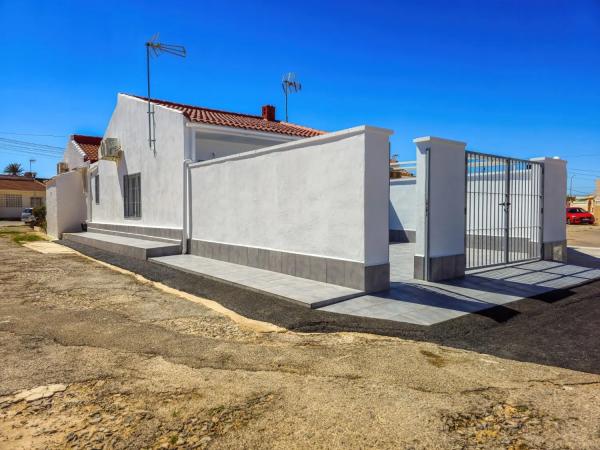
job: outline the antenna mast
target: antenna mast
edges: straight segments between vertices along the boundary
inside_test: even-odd
[[[300,82],[296,80],[296,76],[294,72],[289,72],[282,78],[282,88],[284,92],[285,100],[285,119],[288,123],[288,95],[291,93],[295,93],[299,92],[302,88],[302,86]]]
[[[150,40],[145,43],[146,49],[147,77],[147,88],[148,116],[149,146],[154,152],[156,151],[155,144],[155,133],[154,110],[151,101],[150,66],[150,62],[151,50],[155,57],[161,56],[159,54],[166,53],[171,54],[182,58],[186,57],[186,50],[184,46],[168,44],[158,42],[159,33],[155,33]]]

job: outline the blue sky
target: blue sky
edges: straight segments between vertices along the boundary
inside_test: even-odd
[[[414,159],[413,137],[433,135],[467,141],[470,149],[525,158],[544,155],[568,158],[575,192],[592,191],[594,176],[600,174],[600,0],[554,1],[550,0],[337,2],[216,2],[52,1],[0,0],[0,39],[4,56],[0,68],[0,137],[63,147],[70,133],[102,135],[114,106],[117,92],[145,94],[145,41],[158,30],[164,42],[184,44],[189,52],[186,60],[165,56],[153,60],[153,95],[159,98],[248,113],[259,113],[262,104],[275,104],[282,119],[283,99],[280,83],[283,73],[294,70],[303,84],[303,91],[290,99],[290,121],[327,130],[337,130],[365,123],[395,129],[391,148],[403,160]],[[37,159],[34,168],[41,176],[53,176],[57,159],[9,152],[0,144],[0,169],[13,160],[28,166],[30,157]],[[61,136],[28,136],[24,134]]]

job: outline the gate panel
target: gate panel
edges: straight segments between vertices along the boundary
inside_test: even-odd
[[[542,219],[542,187],[543,167],[540,163],[475,152],[466,152],[465,239],[466,268],[476,268],[541,258]]]

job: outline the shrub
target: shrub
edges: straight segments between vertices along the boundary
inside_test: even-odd
[[[33,210],[33,214],[35,219],[34,221],[34,225],[37,226],[41,227],[45,232],[46,230],[46,207],[44,206],[38,206],[40,207],[35,207]]]

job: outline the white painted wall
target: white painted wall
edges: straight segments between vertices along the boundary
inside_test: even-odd
[[[267,147],[291,141],[298,140],[299,138],[271,133],[269,137],[261,137],[256,133],[250,133],[245,130],[228,130],[218,131],[217,128],[227,128],[225,127],[195,127],[196,133],[196,144],[194,161],[201,161],[228,156],[249,151]]]
[[[415,254],[419,256],[425,256],[427,244],[429,247],[429,257],[437,257],[464,254],[465,217],[464,213],[465,199],[465,143],[434,137],[421,137],[413,141],[417,146],[417,183],[416,187],[417,201],[417,228]],[[429,241],[426,243],[426,195],[427,185],[429,190]],[[427,174],[427,149],[429,149],[429,178]]]
[[[403,178],[399,179],[390,179],[390,189],[389,230],[406,230],[415,231],[417,222],[416,199],[416,178]]]
[[[124,155],[119,161],[101,160],[97,163],[100,180],[100,204],[91,201],[91,222],[153,227],[182,228],[183,198],[182,167],[185,153],[189,146],[186,140],[190,135],[185,126],[186,118],[179,112],[155,104],[156,140],[156,154],[148,147],[148,126],[147,103],[142,100],[122,94],[118,94],[117,104],[105,133],[104,137],[119,138]],[[141,173],[142,218],[138,219],[125,219],[123,203],[123,175]]]
[[[191,188],[191,237],[195,239],[362,262],[369,266],[388,263],[388,213],[389,171],[388,138],[392,131],[369,127],[357,127],[351,129],[227,157],[192,164],[190,168]]]
[[[85,172],[77,170],[68,172],[58,175],[48,182],[46,194],[47,194],[47,234],[59,240],[64,232],[76,232],[81,231],[81,223],[86,220],[86,199],[84,185],[85,181]]]
[[[543,236],[543,242],[554,242],[566,240],[566,217],[567,173],[565,160],[543,157],[545,158],[534,158],[531,160],[543,162],[544,166],[544,206],[543,221],[544,225]]]
[[[84,159],[85,155],[78,147],[74,141],[70,139],[68,142],[63,155],[63,161],[67,163],[69,170],[74,170],[77,168],[87,166],[88,164]]]

